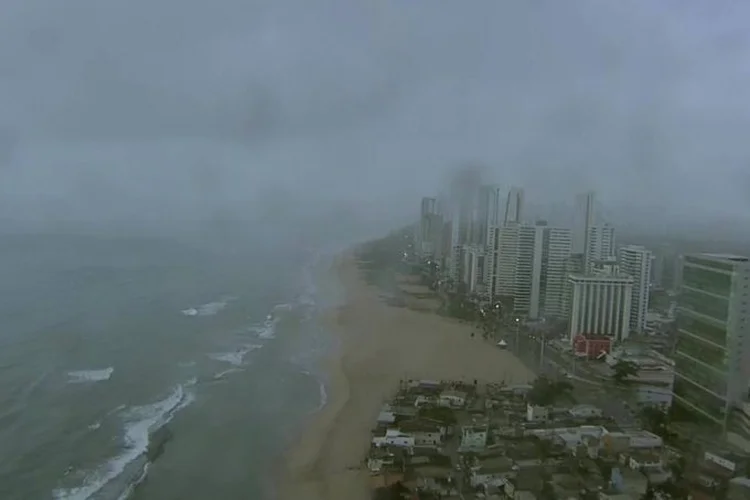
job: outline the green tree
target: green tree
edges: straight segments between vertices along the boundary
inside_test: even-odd
[[[620,360],[612,367],[613,371],[613,375],[612,376],[615,382],[619,384],[623,383],[628,377],[637,375],[639,370],[638,365],[632,362],[628,361],[624,361]]]
[[[537,406],[549,406],[555,403],[558,399],[567,395],[573,390],[573,385],[569,382],[565,380],[555,381],[546,376],[542,375],[536,378],[527,396],[527,401],[531,404]]]

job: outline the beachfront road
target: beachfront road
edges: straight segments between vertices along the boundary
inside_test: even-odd
[[[613,418],[622,427],[630,427],[636,425],[636,416],[633,404],[627,402],[627,396],[622,389],[616,388],[609,377],[603,377],[595,371],[587,368],[584,362],[576,362],[572,357],[555,349],[548,343],[542,346],[542,337],[531,335],[520,327],[517,336],[515,328],[503,331],[498,337],[506,340],[510,349],[533,371],[554,378],[565,378],[574,386],[573,396],[579,404],[591,404],[600,408],[605,416]]]

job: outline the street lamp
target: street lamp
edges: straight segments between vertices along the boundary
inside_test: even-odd
[[[518,318],[515,318],[516,328],[515,343],[517,354],[521,355],[520,354],[519,336],[520,318],[516,317]]]

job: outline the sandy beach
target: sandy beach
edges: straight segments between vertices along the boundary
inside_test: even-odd
[[[533,376],[513,354],[496,348],[478,335],[472,338],[472,326],[429,312],[435,305],[435,299],[408,294],[407,304],[401,306],[389,305],[383,297],[383,290],[364,281],[352,254],[339,257],[332,270],[345,287],[346,299],[344,304],[323,319],[340,340],[339,350],[327,361],[326,368],[330,376],[329,403],[318,414],[286,457],[286,472],[279,490],[281,500],[366,500],[370,498],[369,473],[361,467],[370,443],[370,433],[383,402],[396,391],[400,378],[473,380],[518,383],[530,380]],[[412,293],[428,291],[402,278],[399,288]]]

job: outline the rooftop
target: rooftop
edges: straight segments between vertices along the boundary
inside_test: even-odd
[[[726,260],[734,262],[746,262],[750,261],[750,258],[733,254],[717,253],[702,253],[695,256],[718,260]]]

